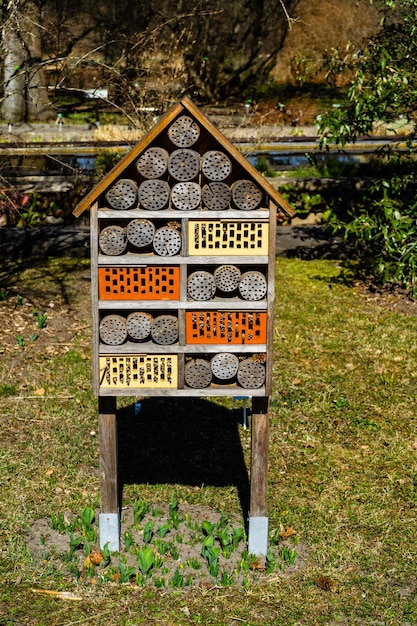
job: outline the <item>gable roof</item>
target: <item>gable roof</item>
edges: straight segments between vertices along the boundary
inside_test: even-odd
[[[184,97],[169,110],[158,122],[114,168],[78,203],[73,212],[76,217],[80,215],[94,203],[99,196],[103,194],[124,171],[141,153],[150,144],[181,114],[186,112],[194,118],[240,165],[257,183],[268,195],[274,204],[281,208],[289,216],[293,216],[296,212],[282,196],[247,160],[230,142],[200,111],[191,101],[188,97]]]

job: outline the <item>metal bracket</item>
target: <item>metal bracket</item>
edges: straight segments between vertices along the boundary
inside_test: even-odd
[[[248,553],[258,556],[266,556],[268,549],[268,517],[249,517],[249,525],[248,548]]]
[[[100,549],[102,549],[107,545],[110,552],[119,552],[120,548],[120,517],[119,513],[100,513],[99,516]]]

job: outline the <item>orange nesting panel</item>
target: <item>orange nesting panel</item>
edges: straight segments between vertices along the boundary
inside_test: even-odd
[[[189,232],[189,245],[188,252],[190,256],[201,255],[206,256],[219,254],[224,255],[246,255],[250,256],[263,255],[267,255],[269,247],[269,223],[250,221],[217,221],[190,221],[188,226]]]
[[[128,356],[111,355],[107,356],[103,356],[99,358],[99,377],[101,389],[155,389],[159,388],[164,389],[176,389],[178,385],[178,357],[174,355],[130,355]]]
[[[144,267],[102,267],[98,269],[99,299],[104,300],[176,300],[180,298],[180,268],[177,266],[146,266]]]
[[[186,330],[186,344],[266,344],[267,336],[267,312],[217,311],[188,311],[185,316]]]

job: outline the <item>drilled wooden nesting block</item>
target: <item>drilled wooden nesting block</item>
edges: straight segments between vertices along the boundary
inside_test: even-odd
[[[155,228],[154,224],[150,221],[145,219],[135,219],[130,221],[127,225],[126,232],[128,241],[133,245],[137,247],[145,247],[152,243],[154,236],[155,232]]]
[[[235,377],[237,373],[239,365],[239,359],[236,355],[229,353],[220,353],[212,357],[210,364],[211,370],[213,374],[217,379],[222,380],[229,380]]]
[[[116,256],[124,253],[127,247],[127,236],[126,229],[116,225],[111,225],[103,228],[99,236],[99,245],[102,252],[107,255]]]
[[[216,286],[214,277],[210,272],[204,271],[196,271],[191,273],[187,281],[187,292],[191,299],[202,301],[210,300],[215,296]]]
[[[144,152],[138,159],[136,163],[136,167],[139,174],[148,179],[155,179],[164,175],[167,169],[169,154],[165,149],[158,147],[151,147]]]
[[[199,208],[201,201],[201,186],[197,183],[188,181],[186,182],[179,182],[172,187],[171,194],[172,203],[175,208],[179,210],[193,210]]]
[[[171,389],[177,388],[178,384],[178,357],[175,355],[154,355],[116,356],[108,355],[99,358],[99,372],[100,388],[119,390],[131,388],[146,389],[166,388]]]
[[[142,341],[149,337],[151,331],[153,319],[151,314],[144,312],[131,312],[127,317],[126,324],[126,329],[129,336],[135,340]]]
[[[230,207],[231,192],[230,188],[225,182],[211,182],[204,185],[202,189],[202,195],[203,205],[210,210],[219,211],[226,210]]]
[[[187,344],[235,344],[239,345],[250,344],[265,344],[267,339],[267,312],[217,311],[187,311],[185,315],[186,341]]]
[[[125,318],[119,315],[107,315],[100,321],[99,332],[101,341],[109,345],[120,345],[127,339],[127,331]]]
[[[209,256],[221,253],[223,255],[251,255],[255,256],[268,254],[269,244],[269,224],[265,222],[217,221],[193,221],[188,222],[188,252],[190,256],[195,255]]]
[[[177,266],[146,266],[144,267],[100,267],[98,270],[99,298],[103,300],[157,300],[172,299],[177,300],[180,296],[180,268]]]
[[[138,193],[140,206],[142,209],[155,211],[164,209],[168,206],[170,195],[170,188],[167,182],[159,179],[153,179],[144,181],[140,184]]]
[[[223,181],[228,177],[232,170],[232,164],[229,158],[224,152],[213,150],[205,153],[202,158],[202,163],[201,165],[204,176],[211,181]]]
[[[267,291],[267,282],[266,278],[262,272],[256,271],[248,271],[243,274],[239,283],[239,292],[243,299],[256,301],[265,298]]]
[[[169,158],[168,165],[168,171],[173,178],[178,181],[190,181],[197,177],[200,169],[200,156],[198,152],[190,149],[180,149],[172,152]]]
[[[255,185],[252,181],[244,179],[235,182],[232,186],[232,199],[237,209],[243,210],[247,211],[257,209],[261,203],[262,199],[262,192],[260,188]]]
[[[165,225],[157,230],[153,239],[153,248],[158,255],[165,256],[173,256],[178,254],[181,249],[181,234],[175,229]]]
[[[137,203],[138,189],[136,182],[130,179],[119,179],[108,191],[106,194],[106,199],[112,209],[123,210],[128,210],[136,206]]]
[[[214,276],[216,287],[221,291],[225,293],[231,293],[238,288],[241,277],[241,271],[237,266],[225,264],[218,267],[214,270]]]
[[[192,359],[185,364],[184,369],[184,378],[186,385],[192,388],[200,389],[208,387],[212,381],[212,373],[210,363],[203,359]]]
[[[200,135],[200,129],[197,123],[190,116],[182,115],[172,123],[168,130],[168,137],[175,146],[187,148],[195,144]]]
[[[171,315],[159,315],[154,319],[151,330],[151,335],[154,342],[163,345],[170,345],[174,343],[178,340],[178,317]]]
[[[243,387],[247,389],[258,389],[264,385],[266,377],[266,371],[264,362],[258,362],[253,356],[242,361],[239,365],[237,376],[238,383]]]

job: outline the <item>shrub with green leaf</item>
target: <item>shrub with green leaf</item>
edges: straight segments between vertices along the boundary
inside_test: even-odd
[[[416,294],[417,290],[415,233],[417,216],[414,183],[415,161],[415,144],[411,140],[415,130],[417,115],[415,58],[417,54],[417,0],[380,0],[381,22],[380,31],[366,42],[359,54],[352,46],[343,57],[336,49],[328,56],[327,71],[333,74],[349,71],[353,76],[345,99],[341,106],[333,109],[322,115],[318,121],[321,136],[320,143],[324,149],[333,144],[343,146],[348,142],[354,142],[358,136],[372,134],[377,123],[382,123],[394,133],[399,124],[408,123],[408,136],[397,143],[388,143],[376,152],[375,157],[386,165],[384,178],[372,186],[367,197],[360,203],[352,207],[347,216],[334,218],[333,224],[336,229],[344,231],[345,237],[351,239],[358,257],[360,270],[371,276],[378,282],[398,285]]]

